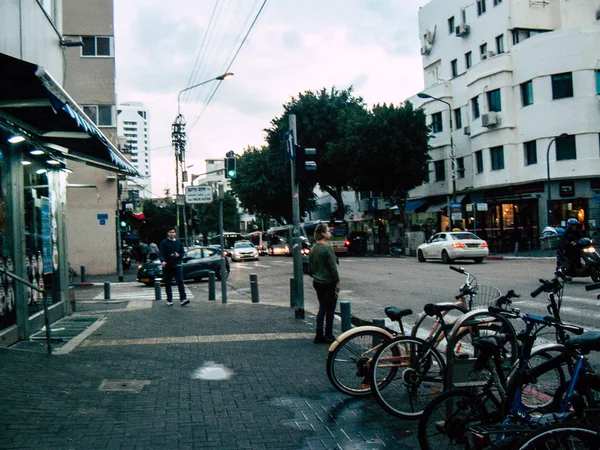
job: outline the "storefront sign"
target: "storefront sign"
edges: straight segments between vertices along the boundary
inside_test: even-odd
[[[559,195],[562,197],[571,197],[575,196],[575,193],[574,182],[561,182],[559,186]]]
[[[41,197],[41,220],[42,242],[43,267],[42,274],[48,274],[52,273],[53,262],[52,239],[52,231],[51,208],[50,199],[47,197]]]

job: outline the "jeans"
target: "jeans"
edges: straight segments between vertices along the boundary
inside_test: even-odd
[[[316,319],[316,335],[323,335],[323,323],[325,320],[325,336],[329,337],[333,335],[333,328],[334,316],[337,300],[336,283],[324,284],[313,281],[313,286],[316,292],[319,303],[319,307]]]
[[[186,300],[185,286],[183,280],[182,265],[172,266],[167,264],[163,268],[163,279],[165,283],[165,286],[167,298],[168,301],[172,301],[173,297],[171,284],[174,277],[177,284],[179,292],[180,301]]]

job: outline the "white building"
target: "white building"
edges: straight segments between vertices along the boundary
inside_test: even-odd
[[[413,224],[431,220],[435,228],[448,226],[448,206],[453,197],[462,204],[455,211],[465,227],[485,233],[493,249],[510,249],[517,238],[522,244],[536,245],[539,233],[547,224],[558,225],[573,217],[578,218],[593,235],[600,224],[600,102],[600,64],[597,50],[600,44],[600,0],[433,0],[419,10],[419,21],[425,90],[425,98],[415,97],[408,99],[418,107],[423,107],[432,126],[430,181],[411,191],[408,210],[414,209]],[[466,209],[471,204],[480,205],[476,215]],[[454,171],[452,163],[453,152],[455,156]]]
[[[119,138],[122,142],[122,147],[127,149],[130,155],[132,165],[145,177],[141,178],[133,178],[128,180],[127,187],[128,192],[135,198],[151,198],[151,159],[148,128],[148,111],[141,102],[125,102],[119,104],[117,119],[117,130]]]

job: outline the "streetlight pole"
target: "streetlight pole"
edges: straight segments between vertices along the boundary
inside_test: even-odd
[[[451,170],[452,184],[452,201],[454,204],[457,200],[456,193],[456,164],[455,149],[453,139],[453,127],[452,112],[452,108],[449,102],[425,93],[418,93],[417,96],[423,99],[431,99],[446,104],[448,108],[449,114],[450,147]],[[452,213],[453,212],[449,211],[451,223],[454,224],[454,220],[452,218]]]
[[[213,78],[185,88],[179,91],[177,99],[178,103],[178,114],[172,126],[172,143],[175,155],[176,194],[177,214],[177,226],[179,229],[180,223],[180,187],[179,182],[181,173],[181,192],[183,195],[184,189],[184,183],[187,182],[187,174],[185,164],[186,138],[186,124],[185,119],[180,110],[181,100],[182,93],[198,87],[213,81],[222,81],[228,77],[233,75],[233,73],[228,72]],[[183,216],[186,244],[189,238],[187,231],[187,223],[185,209],[185,200],[183,203]]]
[[[551,194],[551,187],[550,168],[550,164],[549,155],[552,144],[559,138],[563,138],[569,135],[565,133],[560,134],[562,135],[552,138],[548,145],[547,150],[547,159],[546,157],[547,165],[547,188],[548,192],[547,197],[547,222],[548,220],[547,226],[552,226],[553,220],[553,216]]]

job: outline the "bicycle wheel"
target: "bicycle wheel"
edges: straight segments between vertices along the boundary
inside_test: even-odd
[[[434,398],[442,389],[445,364],[441,354],[427,342],[415,337],[400,336],[387,343],[378,351],[371,368],[371,387],[378,403],[388,412],[397,417],[408,419],[416,419],[422,414],[426,404]]]
[[[419,445],[422,450],[464,448],[466,440],[466,431],[469,426],[489,424],[489,415],[486,406],[486,398],[484,394],[479,395],[474,392],[462,389],[457,389],[444,392],[432,400],[426,407],[419,421],[418,432]]]
[[[539,375],[536,379],[529,383],[522,386],[522,394],[521,401],[524,406],[529,409],[533,409],[546,408],[553,403],[555,394],[560,387],[565,383],[565,374],[562,367],[554,367]],[[552,358],[552,356],[544,352],[532,354],[527,365],[528,370],[535,367]]]
[[[600,446],[600,434],[597,427],[572,423],[570,424],[562,424],[556,425],[539,430],[531,434],[515,448],[521,450],[559,450],[563,449],[568,450],[597,450]]]
[[[581,412],[587,409],[600,409],[600,376],[593,374],[587,374],[580,377],[577,382],[575,387],[575,391],[569,400],[576,412]],[[556,391],[554,395],[552,404],[549,406],[549,410],[543,412],[555,412],[559,410],[561,403],[570,384],[569,380],[560,386]]]
[[[342,393],[353,396],[363,396],[371,394],[371,387],[369,381],[371,363],[377,351],[382,345],[390,340],[388,333],[371,329],[359,332],[350,336],[342,341],[328,354],[327,363],[327,375],[332,385]]]

